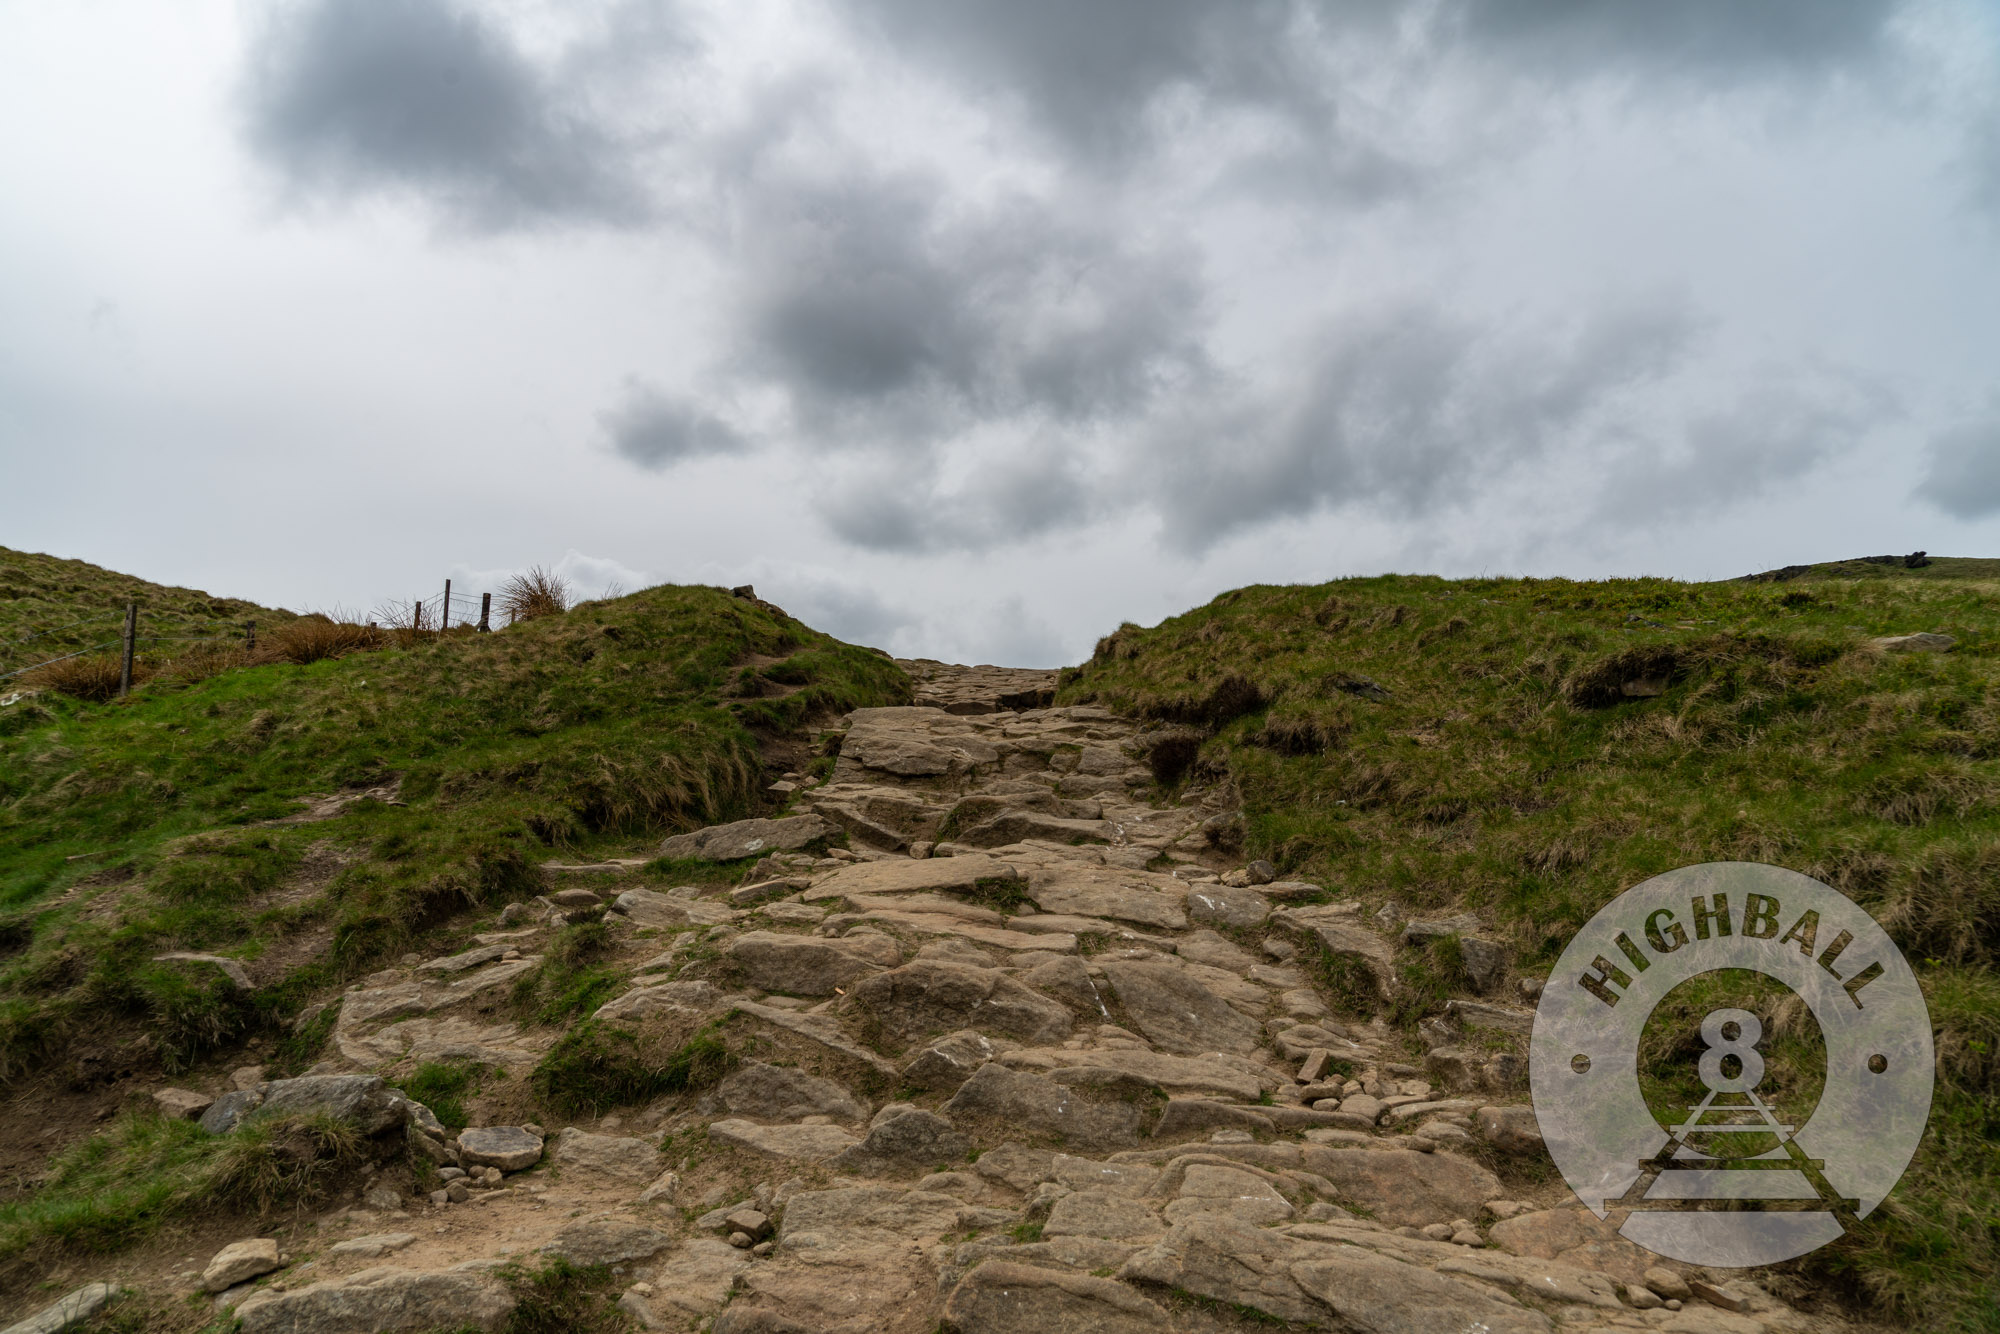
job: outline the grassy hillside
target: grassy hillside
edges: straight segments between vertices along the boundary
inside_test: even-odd
[[[171,1068],[293,1012],[304,997],[388,955],[465,906],[533,892],[549,850],[634,849],[669,831],[752,812],[761,797],[765,751],[795,745],[798,729],[856,706],[905,701],[909,682],[888,658],[822,636],[767,605],[706,588],[669,586],[523,623],[496,633],[405,636],[406,644],[311,663],[254,665],[97,705],[46,694],[0,711],[0,1079],[91,1048],[93,1033],[142,1026],[155,1055]],[[164,949],[216,952],[248,961],[259,988],[247,998],[186,968],[153,962]],[[325,820],[283,824],[321,796],[366,793]]]
[[[1783,567],[1747,577],[1750,582],[1786,582],[1797,579],[1822,580],[1890,579],[1967,580],[1991,581],[2000,579],[2000,559],[1930,556],[1926,553],[1914,553],[1904,556],[1882,555]]]
[[[1687,585],[1665,581],[1358,579],[1311,587],[1246,587],[1148,630],[1128,625],[1102,641],[1090,662],[1063,675],[1061,702],[1100,702],[1188,728],[1185,761],[1235,778],[1246,815],[1246,852],[1360,898],[1371,910],[1391,900],[1420,915],[1474,906],[1510,934],[1525,966],[1546,966],[1597,908],[1644,877],[1710,859],[1767,861],[1817,876],[1866,906],[1891,931],[1920,973],[1938,1032],[1940,1079],[1930,1132],[1899,1192],[1854,1235],[1806,1263],[1898,1308],[1989,1329],[2000,1246],[2000,1092],[1995,1078],[2000,1018],[2000,628],[1995,584],[1960,577],[1942,560],[1923,570],[1880,567],[1887,577]],[[1448,958],[1411,957],[1406,1024],[1453,984]],[[1951,653],[1883,653],[1871,637],[1937,630],[1957,638]]]
[[[114,643],[122,633],[125,605],[136,601],[141,611],[142,654],[168,658],[193,640],[214,637],[240,639],[245,621],[255,620],[265,632],[295,618],[293,612],[262,607],[240,599],[220,598],[196,590],[160,585],[84,562],[0,547],[0,676],[59,656]],[[16,688],[12,682],[0,679],[0,695]]]

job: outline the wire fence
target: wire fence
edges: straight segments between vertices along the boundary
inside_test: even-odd
[[[119,695],[129,693],[142,646],[214,644],[236,646],[251,654],[258,650],[258,624],[253,618],[216,634],[139,633],[141,607],[131,602],[120,609],[78,616],[60,625],[44,626],[13,639],[0,641],[0,684],[40,670],[107,651],[121,651]],[[428,597],[384,601],[365,624],[374,629],[436,633],[465,627],[484,632],[491,629],[493,594],[455,592],[447,580],[443,591]],[[122,633],[46,658],[7,668],[5,660],[36,641],[109,621],[113,630],[122,619]],[[19,693],[9,693],[0,704],[10,704],[22,697]]]

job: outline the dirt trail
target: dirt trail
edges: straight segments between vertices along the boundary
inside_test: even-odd
[[[681,1036],[716,1020],[743,1061],[719,1086],[552,1128],[539,1163],[437,1203],[403,1165],[357,1182],[338,1208],[278,1230],[290,1264],[231,1293],[247,1330],[339,1331],[343,1283],[384,1265],[398,1310],[419,1309],[421,1282],[551,1250],[613,1265],[635,1327],[771,1334],[1211,1330],[1267,1324],[1388,1331],[1782,1331],[1850,1328],[1788,1307],[1749,1276],[1663,1265],[1574,1204],[1548,1167],[1526,1100],[1522,1063],[1529,1012],[1504,950],[1478,954],[1485,995],[1461,997],[1414,1034],[1332,1013],[1321,981],[1332,971],[1390,990],[1399,939],[1436,928],[1479,940],[1477,923],[1383,923],[1313,883],[1271,881],[1271,868],[1241,863],[1241,816],[1227,780],[1198,778],[1166,798],[1146,760],[1153,733],[1097,707],[1050,708],[1055,674],[912,661],[918,704],[850,714],[829,780],[787,779],[785,818],[714,831],[719,847],[771,849],[745,886],[653,890],[623,863],[563,872],[525,920],[493,921],[462,955],[384,970],[345,994],[319,1074],[381,1073],[392,1084],[423,1060],[474,1059],[506,1072],[470,1103],[475,1127],[528,1116],[523,1080],[561,1034],[511,1019],[506,996],[586,894],[612,902],[613,958],[631,982],[598,1011],[601,1023]],[[209,1252],[181,1238],[56,1278],[110,1279],[162,1296],[192,1290]],[[793,850],[816,834],[847,842],[828,856]],[[438,1149],[466,1159],[474,1137]]]

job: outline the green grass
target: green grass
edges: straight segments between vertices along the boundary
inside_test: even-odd
[[[2000,565],[1941,561],[1921,571],[1870,565],[1865,577],[1690,585],[1669,581],[1461,580],[1398,576],[1239,590],[1150,629],[1126,625],[1061,679],[1060,703],[1099,702],[1196,733],[1201,743],[1172,776],[1229,773],[1244,797],[1246,858],[1259,856],[1373,909],[1392,899],[1420,917],[1474,908],[1513,943],[1524,969],[1544,973],[1571,934],[1603,904],[1645,877],[1703,860],[1753,860],[1786,866],[1831,883],[1880,919],[1918,969],[1937,1032],[1940,1077],[1931,1128],[1899,1190],[1856,1233],[1804,1262],[1805,1274],[1930,1328],[1975,1328],[2000,1266],[2000,1090],[1995,1080],[2000,1008],[2000,676]],[[1427,1006],[1459,984],[1447,949],[1400,953],[1405,980]],[[1918,631],[1944,631],[1959,641],[1949,654],[1881,654],[1868,639]],[[1353,1010],[1376,1006],[1364,978],[1343,976],[1333,960],[1300,960]],[[1650,678],[1658,696],[1627,696],[1624,684]]]
[[[138,603],[141,661],[175,656],[197,638],[219,636],[240,643],[246,621],[255,620],[262,634],[296,618],[292,611],[262,607],[242,599],[218,598],[197,590],[159,585],[84,562],[0,547],[0,674],[120,639],[127,603]],[[0,696],[17,687],[0,679]]]
[[[242,667],[172,690],[148,685],[123,702],[92,705],[45,695],[0,744],[0,1080],[59,1058],[80,1034],[106,1024],[155,1032],[163,1060],[173,1068],[294,1012],[302,1000],[395,954],[464,911],[541,891],[540,861],[627,852],[677,830],[757,812],[762,799],[761,744],[857,707],[906,701],[910,685],[894,663],[716,589],[666,586],[481,635],[469,631],[309,664]],[[301,935],[312,941],[295,969],[249,998],[227,993],[199,968],[153,963],[153,955],[176,948],[253,958]],[[399,781],[396,800],[360,799],[332,820],[288,828],[257,825],[299,810],[301,797],[376,787]],[[794,694],[729,698],[734,664],[753,653],[777,657]],[[284,893],[313,843],[339,847],[349,860],[316,894]],[[569,1013],[592,999],[582,983],[551,999]],[[111,913],[86,911],[95,893],[124,893],[125,902]]]
[[[708,1087],[721,1079],[735,1065],[735,1058],[719,1031],[734,1015],[734,1011],[703,1027],[679,1046],[664,1050],[654,1034],[637,1032],[588,1019],[564,1034],[537,1065],[530,1080],[541,1101],[561,1114],[599,1114],[614,1107],[643,1103],[660,1096]]]
[[[490,1072],[488,1067],[470,1061],[452,1060],[421,1063],[413,1073],[398,1082],[399,1087],[412,1099],[426,1105],[446,1127],[454,1131],[464,1129],[469,1123],[463,1099],[476,1093]]]
[[[168,1222],[209,1213],[217,1208],[248,1208],[262,1213],[280,1205],[317,1199],[350,1176],[362,1149],[354,1127],[323,1118],[254,1120],[228,1136],[210,1136],[195,1123],[148,1114],[124,1117],[111,1128],[73,1146],[56,1160],[46,1185],[31,1196],[0,1203],[0,1260],[49,1247],[85,1252],[113,1252],[149,1237]]]

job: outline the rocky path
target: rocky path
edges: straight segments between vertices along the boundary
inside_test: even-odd
[[[556,892],[478,935],[466,952],[370,977],[343,997],[320,1075],[403,1075],[422,1060],[471,1059],[525,1077],[560,1034],[509,1020],[501,1003],[566,917],[605,903],[628,986],[598,1011],[598,1023],[673,1042],[716,1022],[743,1059],[717,1086],[561,1128],[488,1126],[453,1137],[415,1112],[402,1133],[449,1183],[383,1175],[350,1206],[305,1226],[251,1279],[228,1292],[247,1334],[424,1328],[429,1320],[498,1329],[511,1301],[491,1266],[546,1251],[615,1267],[635,1327],[735,1334],[874,1334],[1219,1331],[1265,1325],[1402,1334],[1641,1330],[1739,1334],[1846,1327],[1787,1307],[1750,1276],[1663,1264],[1578,1207],[1549,1166],[1525,1098],[1526,987],[1474,920],[1402,923],[1237,858],[1241,819],[1227,785],[1196,786],[1164,803],[1146,762],[1151,734],[1099,708],[1048,708],[1053,675],[911,662],[921,703],[848,716],[829,778],[787,777],[788,814],[670,839],[670,856],[761,859],[745,883],[722,888],[638,888],[634,863],[555,868]],[[1330,959],[1389,991],[1399,947],[1446,929],[1460,934],[1483,997],[1463,996],[1412,1033],[1331,1013],[1315,978]],[[249,1101],[292,1095],[250,1080]]]

